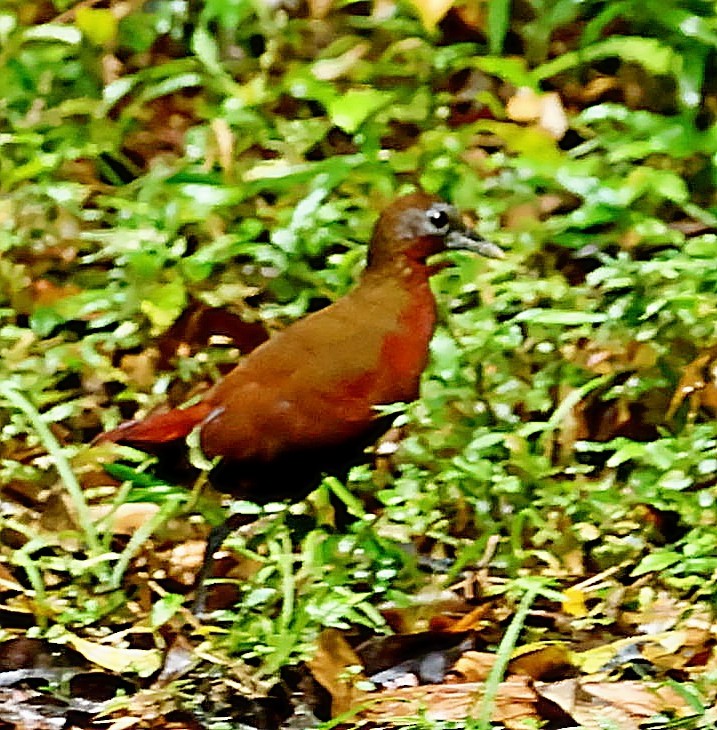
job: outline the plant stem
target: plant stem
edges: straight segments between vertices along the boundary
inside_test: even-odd
[[[530,581],[513,618],[501,641],[496,654],[496,660],[492,667],[486,682],[477,717],[476,730],[490,730],[495,701],[500,685],[531,606],[537,595],[543,591],[546,585],[541,581]]]
[[[105,552],[98,535],[83,491],[70,465],[62,448],[37,409],[28,398],[11,385],[0,381],[0,395],[25,415],[36,433],[48,454],[52,459],[55,467],[70,496],[89,550],[92,555],[97,557]],[[101,571],[97,574],[99,579],[106,579],[107,575],[106,566],[101,565]]]
[[[114,567],[111,579],[112,588],[119,588],[122,577],[131,559],[138,551],[142,545],[162,523],[169,519],[179,506],[185,501],[183,497],[175,497],[167,500],[152,517],[141,525],[133,534]]]

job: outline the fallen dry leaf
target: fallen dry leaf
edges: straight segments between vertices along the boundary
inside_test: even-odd
[[[314,19],[323,19],[329,12],[333,4],[333,0],[308,0],[307,4],[309,9],[310,16]]]
[[[603,670],[606,666],[641,657],[645,647],[650,645],[659,646],[662,641],[669,641],[674,632],[661,632],[651,635],[641,635],[625,638],[595,647],[582,652],[573,652],[571,661],[586,674],[591,674]]]
[[[63,299],[79,294],[81,290],[76,284],[58,285],[47,279],[41,278],[32,282],[31,289],[33,300],[39,306],[49,306]]]
[[[451,683],[464,682],[469,683],[482,682],[486,681],[491,670],[496,660],[495,654],[485,652],[471,651],[466,651],[458,660],[450,670],[447,676],[447,681]]]
[[[347,670],[351,667],[361,667],[361,661],[340,632],[335,629],[326,629],[319,637],[318,646],[315,656],[308,664],[310,670],[315,678],[329,693],[332,699],[332,715],[336,716],[342,714],[360,702],[366,693],[356,688],[355,683],[358,679],[364,678],[362,673],[350,674]]]
[[[711,639],[711,632],[707,629],[687,628],[682,630],[672,631],[659,642],[642,646],[641,653],[644,658],[656,667],[669,670],[682,669],[693,660],[696,655],[704,651]]]
[[[320,80],[329,81],[335,80],[347,74],[356,64],[360,60],[370,51],[371,47],[369,43],[365,42],[359,42],[340,55],[331,58],[321,59],[314,63],[311,70],[313,76]]]
[[[204,562],[206,547],[206,540],[200,539],[188,539],[172,547],[166,566],[167,576],[186,586],[192,586],[196,584],[198,574]]]
[[[535,644],[523,646],[516,651],[509,664],[510,674],[523,675],[536,679],[543,679],[549,676],[555,677],[557,673],[562,672],[563,677],[566,669],[572,668],[571,653],[567,645],[560,642],[542,642]]]
[[[396,718],[403,718],[422,714],[427,720],[440,721],[462,720],[475,716],[479,708],[484,689],[483,683],[427,685],[367,694],[365,700],[371,704],[359,713],[356,719],[386,722]],[[528,678],[509,678],[499,686],[492,718],[494,722],[502,723],[509,729],[525,728],[525,719],[538,717],[536,707],[539,699]]]
[[[522,87],[518,90],[515,95],[508,100],[506,107],[506,115],[513,121],[528,123],[535,123],[557,141],[562,138],[569,127],[567,116],[558,92],[551,92],[544,94],[539,94],[529,88]]]
[[[490,613],[492,609],[491,604],[485,603],[478,606],[466,614],[454,621],[443,626],[441,630],[457,633],[475,630],[481,627],[486,618]],[[430,628],[434,628],[432,624]]]
[[[609,682],[575,679],[569,679],[549,684],[536,682],[535,688],[539,695],[554,703],[580,725],[595,730],[606,727],[606,721],[613,723],[622,730],[637,730],[645,719],[662,712],[668,712],[682,716],[689,713],[689,708],[684,698],[671,688],[654,683],[635,681]]]
[[[157,504],[136,502],[134,503],[123,503],[115,509],[110,505],[94,505],[90,507],[90,513],[95,520],[108,519],[107,528],[114,534],[132,535],[140,526],[150,520],[160,509]]]
[[[22,592],[24,589],[22,585],[17,581],[4,565],[0,564],[0,590],[5,591],[9,590]]]
[[[154,649],[146,650],[117,647],[92,642],[75,635],[67,633],[65,637],[65,641],[91,662],[106,669],[119,673],[126,672],[132,672],[142,676],[148,676],[159,670],[162,664],[162,657],[160,652]]]
[[[158,351],[154,348],[147,348],[138,354],[127,354],[122,357],[120,367],[139,388],[149,388],[155,381],[157,376],[156,369],[158,357]]]
[[[216,155],[219,165],[226,174],[230,176],[233,169],[233,162],[235,158],[235,136],[226,120],[218,118],[214,118],[211,122],[211,127],[216,145]],[[207,160],[207,168],[211,170],[211,161]]]
[[[586,593],[578,587],[570,587],[563,590],[564,599],[562,603],[562,610],[566,613],[574,617],[584,617],[589,613],[586,604]]]
[[[717,369],[716,364],[717,348],[712,347],[701,354],[695,359],[684,367],[684,370],[673,395],[667,413],[667,419],[671,419],[686,399],[689,399],[689,407],[688,420],[694,420],[700,408],[705,408],[713,416],[717,415]]]

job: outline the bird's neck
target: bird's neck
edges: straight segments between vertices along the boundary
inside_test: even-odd
[[[416,287],[428,287],[429,278],[434,272],[434,267],[407,257],[397,257],[392,260],[384,263],[380,266],[369,266],[363,273],[361,282],[382,281],[392,281],[412,289]]]
[[[415,326],[416,330],[415,334],[418,339],[430,338],[435,325],[436,311],[435,301],[430,286],[431,268],[423,262],[404,257],[398,257],[380,267],[368,267],[364,272],[359,285],[370,290],[383,292],[389,309],[394,311],[394,315],[409,329]]]
[[[420,375],[426,365],[428,354],[428,344],[433,334],[436,322],[436,304],[429,283],[431,268],[423,263],[405,258],[397,259],[376,269],[370,266],[364,273],[360,285],[374,292],[382,291],[380,298],[385,302],[382,313],[392,324],[381,346],[381,360],[396,382],[404,383],[406,390],[396,396],[393,400],[410,400],[416,397]]]

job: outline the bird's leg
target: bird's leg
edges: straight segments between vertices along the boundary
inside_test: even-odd
[[[255,521],[261,515],[236,513],[231,515],[220,524],[212,528],[209,534],[201,566],[195,584],[195,597],[192,607],[192,613],[196,616],[203,616],[206,607],[207,589],[207,580],[211,578],[214,566],[214,556],[225,540],[232,532]]]

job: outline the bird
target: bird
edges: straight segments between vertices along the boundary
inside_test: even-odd
[[[490,258],[503,258],[503,251],[465,225],[455,206],[420,190],[397,198],[380,213],[369,242],[366,266],[354,288],[328,306],[299,319],[251,351],[197,403],[127,422],[97,437],[99,441],[121,442],[148,449],[181,439],[198,427],[202,451],[210,458],[222,457],[209,478],[218,490],[262,504],[283,499],[300,500],[321,482],[323,475],[343,475],[390,426],[391,416],[380,415],[378,407],[417,399],[421,376],[429,360],[429,344],[436,328],[437,312],[429,277],[449,262],[434,263],[432,257],[450,249],[465,249]]]
[[[463,222],[455,206],[419,190],[396,199],[380,214],[369,243],[366,266],[355,288],[328,306],[298,320],[250,352],[196,404],[150,415],[140,420],[130,421],[100,435],[97,440],[150,446],[180,440],[199,426],[202,451],[210,458],[219,457],[241,476],[242,470],[253,479],[239,479],[235,491],[242,492],[242,482],[255,481],[259,473],[282,461],[311,462],[313,453],[352,451],[346,446],[373,436],[380,418],[376,407],[417,399],[420,379],[428,361],[430,341],[437,323],[436,303],[429,284],[430,276],[447,263],[429,263],[428,259],[449,249],[465,249],[493,259],[505,256],[498,246],[481,238]],[[263,494],[268,483],[254,491]]]

